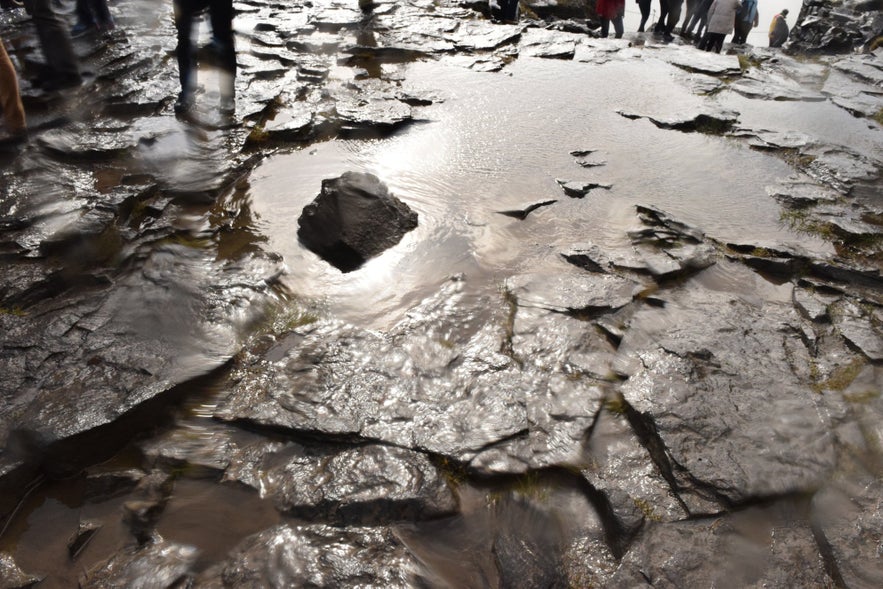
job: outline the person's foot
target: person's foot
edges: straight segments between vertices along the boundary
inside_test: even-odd
[[[116,27],[115,22],[112,18],[109,21],[102,22],[97,25],[97,29],[103,32],[107,32],[115,30]]]
[[[77,23],[70,29],[70,37],[73,39],[79,38],[85,36],[98,30],[98,28],[95,23],[87,23],[82,21]]]
[[[235,99],[231,96],[222,96],[219,103],[219,109],[221,114],[231,116],[235,113]]]
[[[178,96],[174,105],[174,112],[177,114],[185,114],[189,112],[193,106],[193,99],[192,95],[188,93],[182,92]]]
[[[667,43],[674,41],[674,36],[667,32],[663,32],[663,40]]]

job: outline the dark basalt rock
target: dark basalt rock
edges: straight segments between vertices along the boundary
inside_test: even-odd
[[[883,29],[883,9],[878,2],[863,0],[846,0],[842,2],[834,0],[810,0],[803,3],[798,19],[797,25],[792,28],[785,49],[789,52],[849,53],[855,50],[866,50],[879,38]]]
[[[630,328],[621,342],[619,353],[641,360],[620,389],[627,403],[637,411],[630,418],[665,451],[654,456],[659,464],[669,463],[671,476],[679,480],[678,485],[725,504],[737,504],[757,498],[804,492],[817,488],[834,466],[834,451],[829,422],[816,407],[817,398],[805,376],[811,361],[801,335],[803,322],[791,304],[764,303],[762,309],[738,298],[710,292],[695,293],[679,289],[666,294],[666,321],[645,307],[630,319]],[[774,439],[776,451],[768,450]]]
[[[513,217],[522,220],[526,219],[529,214],[538,209],[555,203],[558,201],[554,199],[548,199],[521,205],[515,209],[499,211],[497,212],[503,215]]]
[[[609,580],[606,586],[613,587],[827,587],[837,586],[826,572],[812,533],[805,522],[792,522],[776,513],[760,513],[702,520],[649,525],[622,560],[620,568]],[[753,525],[757,535],[748,535],[741,531],[745,525]]]
[[[11,555],[0,552],[0,589],[29,589],[40,582],[43,578],[27,574],[18,567]]]
[[[188,577],[198,555],[195,547],[159,540],[145,545],[125,549],[89,570],[80,578],[79,585],[80,589],[104,589],[110,587],[128,587],[142,589],[165,589],[183,581]]]
[[[347,272],[357,269],[366,261],[398,243],[405,234],[417,226],[417,215],[404,203],[392,195],[384,184],[376,176],[366,173],[348,172],[336,179],[323,180],[321,193],[314,201],[305,207],[298,221],[298,236],[306,247],[342,271]]]
[[[280,525],[245,539],[232,552],[228,561],[205,572],[197,580],[197,586],[229,588],[252,587],[313,587],[351,589],[369,586],[393,589],[407,589],[422,585],[419,578],[420,564],[404,547],[388,527],[362,527],[340,528],[318,525]]]

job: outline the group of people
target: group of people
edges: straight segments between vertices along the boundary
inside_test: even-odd
[[[106,0],[76,0],[74,11],[77,21],[70,26],[55,9],[61,0],[0,0],[3,9],[16,8],[23,5],[33,22],[46,64],[31,81],[32,86],[47,92],[65,91],[80,86],[83,82],[83,77],[71,39],[94,33],[112,31],[116,25]],[[177,58],[181,90],[175,103],[175,111],[183,114],[194,104],[196,52],[193,37],[193,27],[197,14],[208,11],[212,29],[212,41],[208,50],[223,71],[220,93],[220,110],[231,114],[234,108],[234,84],[236,69],[236,61],[234,45],[232,0],[173,0],[175,25],[177,30]],[[1,142],[19,142],[27,138],[27,127],[18,78],[15,68],[7,53],[4,41],[0,38],[0,106],[7,136]]]
[[[27,12],[31,15],[46,62],[45,69],[32,81],[33,85],[47,91],[59,91],[79,86],[83,80],[71,39],[93,32],[111,31],[116,26],[106,0],[76,0],[75,12],[77,20],[70,29],[53,7],[61,0],[0,0],[2,8],[11,8],[23,3]],[[196,85],[195,74],[196,54],[192,33],[196,16],[208,11],[212,29],[212,41],[208,49],[222,70],[220,110],[232,113],[234,106],[234,85],[236,70],[236,60],[234,44],[232,0],[173,0],[177,40],[176,52],[181,89],[174,106],[176,113],[186,113],[193,106]],[[694,0],[692,8],[681,29],[682,36],[692,36],[695,27],[700,49],[720,52],[725,36],[735,29],[733,43],[744,43],[751,28],[758,26],[757,0]],[[0,38],[0,106],[8,135],[14,140],[26,137],[27,129],[16,71]],[[596,11],[601,21],[601,35],[607,38],[611,22],[617,38],[622,37],[625,0],[596,0]],[[660,0],[660,17],[653,30],[670,42],[675,27],[680,18],[684,0]],[[492,16],[509,23],[518,19],[518,0],[489,0]],[[774,17],[769,32],[770,47],[780,47],[788,37],[787,9]],[[642,32],[650,15],[651,0],[636,0],[640,7],[641,19],[638,32]],[[371,0],[357,0],[361,9],[370,8]]]
[[[734,32],[732,43],[744,44],[751,29],[759,25],[759,16],[757,0],[695,0],[687,5],[689,10],[681,29],[681,36],[692,37],[695,28],[699,48],[708,51],[720,52],[726,35]],[[596,0],[595,9],[601,23],[601,37],[607,37],[612,22],[616,38],[621,38],[624,32],[623,21],[625,10],[625,0]],[[652,31],[660,35],[667,41],[673,40],[673,33],[682,13],[684,0],[660,0],[660,16]],[[769,32],[769,47],[780,47],[787,39],[789,31],[786,19],[789,10],[785,9],[773,18]],[[641,13],[641,20],[637,31],[643,33],[651,12],[651,0],[636,0]]]

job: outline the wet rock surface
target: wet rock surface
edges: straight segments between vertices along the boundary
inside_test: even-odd
[[[194,587],[880,586],[883,311],[881,268],[881,49],[871,48],[880,28],[876,4],[807,2],[785,52],[729,44],[721,56],[631,33],[619,40],[595,38],[592,3],[529,1],[518,24],[491,23],[486,2],[236,1],[237,73],[235,114],[218,114],[214,69],[201,63],[197,105],[187,117],[175,118],[175,35],[169,2],[115,3],[116,31],[74,40],[88,82],[62,95],[45,95],[30,82],[42,55],[24,11],[3,11],[0,30],[19,69],[32,137],[0,156],[0,586]],[[288,211],[286,234],[308,201],[342,174],[360,196],[405,197],[413,211],[393,202],[396,214],[332,231],[327,219],[302,233],[295,249],[271,228]],[[570,128],[564,112],[539,126],[550,93],[573,91],[571,105],[589,125]],[[345,275],[302,254],[303,245],[329,260],[344,248]],[[753,210],[753,225],[727,224],[743,198]],[[547,134],[550,145],[525,158],[520,146]],[[363,316],[331,311],[342,292]],[[373,161],[363,146],[396,146]],[[506,104],[535,100],[505,120]],[[273,189],[286,193],[274,206],[261,200]],[[620,135],[643,142],[621,150]],[[646,154],[663,162],[643,171]],[[623,94],[623,80],[641,82]]]

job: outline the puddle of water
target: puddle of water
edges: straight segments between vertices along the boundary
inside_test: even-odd
[[[282,253],[291,273],[285,279],[294,292],[306,298],[326,298],[330,312],[356,323],[379,327],[394,321],[407,305],[433,291],[437,284],[452,273],[465,272],[474,288],[492,288],[509,275],[538,263],[548,264],[557,250],[587,240],[612,248],[626,244],[625,231],[635,225],[634,204],[652,204],[722,240],[754,239],[796,243],[825,251],[829,246],[788,232],[779,222],[780,207],[764,190],[793,171],[781,160],[725,138],[660,130],[647,120],[627,120],[615,112],[620,109],[662,117],[693,112],[705,102],[674,81],[675,68],[655,60],[608,63],[601,67],[583,63],[526,59],[515,62],[502,74],[484,74],[433,62],[409,65],[407,79],[417,87],[444,88],[447,100],[417,114],[430,119],[390,138],[372,141],[332,141],[272,157],[250,176],[250,193],[257,231],[267,236],[269,249]],[[319,193],[321,181],[349,170],[374,172],[419,215],[420,225],[398,244],[357,271],[343,275],[297,243],[296,224],[302,208]],[[591,192],[584,200],[565,197],[555,179],[610,182],[614,188]],[[549,197],[559,201],[534,213],[522,222],[495,213]],[[604,161],[607,165],[583,169],[569,152],[579,149],[598,149],[586,159]]]

